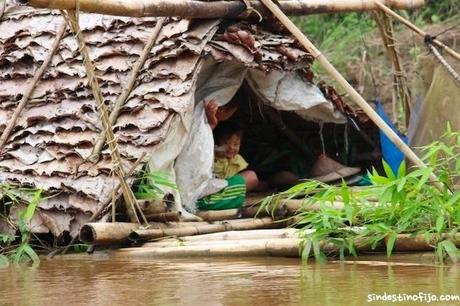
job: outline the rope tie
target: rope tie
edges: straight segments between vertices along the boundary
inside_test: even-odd
[[[260,12],[253,7],[250,2],[250,0],[242,0],[246,7],[246,9],[249,15],[252,15],[250,14],[255,13],[258,17],[260,23],[263,19],[263,18]]]

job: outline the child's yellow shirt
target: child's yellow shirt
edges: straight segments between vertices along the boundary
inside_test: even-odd
[[[243,170],[247,168],[248,164],[241,155],[237,154],[237,155],[230,159],[223,157],[216,157],[214,167],[214,174],[216,178],[223,179],[229,178],[237,174]]]

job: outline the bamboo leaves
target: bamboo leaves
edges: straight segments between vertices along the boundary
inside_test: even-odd
[[[460,159],[460,133],[449,130],[441,139],[422,149],[426,159],[430,161],[430,167],[414,169],[407,174],[406,164],[402,163],[396,175],[383,160],[384,176],[374,169],[368,174],[373,185],[368,187],[352,188],[343,183],[340,187],[326,185],[318,182],[310,181],[300,184],[281,194],[266,198],[262,206],[271,205],[275,198],[278,203],[280,198],[306,197],[304,201],[306,207],[315,204],[320,206],[320,211],[300,210],[297,214],[296,226],[301,227],[301,237],[306,240],[302,256],[305,258],[313,254],[319,261],[325,254],[319,255],[322,251],[317,249],[319,243],[329,243],[336,246],[341,259],[347,254],[356,254],[357,245],[363,244],[380,249],[386,248],[386,254],[390,257],[396,247],[399,235],[408,235],[412,237],[424,237],[426,247],[435,249],[440,262],[448,258],[455,262],[459,257],[460,252],[457,248],[460,243],[458,239],[458,229],[460,225],[460,191],[456,186],[460,181],[457,165]],[[440,190],[429,179],[435,173],[445,187]],[[343,209],[339,210],[331,209],[331,204],[335,201],[343,201]],[[305,229],[309,229],[309,234],[305,234]]]
[[[171,177],[167,174],[160,172],[144,172],[137,181],[134,185],[134,194],[137,199],[150,200],[158,199],[165,194],[165,188],[177,190],[177,186],[172,182]]]

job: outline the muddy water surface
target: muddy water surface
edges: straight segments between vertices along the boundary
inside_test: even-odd
[[[423,292],[437,295],[444,294],[460,294],[460,266],[437,267],[433,265],[422,265],[388,264],[376,262],[314,264],[302,265],[298,259],[268,258],[218,259],[201,258],[174,260],[109,260],[94,256],[77,259],[57,259],[50,261],[43,260],[38,267],[12,267],[0,270],[0,305],[182,305],[248,305],[252,306],[279,305],[402,305],[398,303],[378,302],[368,302],[369,294],[409,294]],[[460,303],[432,303],[408,302],[403,305],[460,305]]]

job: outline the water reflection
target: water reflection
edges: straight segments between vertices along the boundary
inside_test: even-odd
[[[396,293],[412,293],[425,292],[435,294],[459,294],[460,282],[460,271],[458,266],[439,267],[431,266],[401,266],[346,264],[334,263],[323,265],[301,265],[298,259],[267,258],[245,259],[193,259],[186,260],[153,260],[149,261],[117,260],[71,260],[59,259],[51,261],[44,261],[36,268],[18,268],[12,267],[0,270],[0,304],[9,305],[201,305],[342,305],[366,305],[367,294]],[[380,305],[375,302],[368,305]]]

